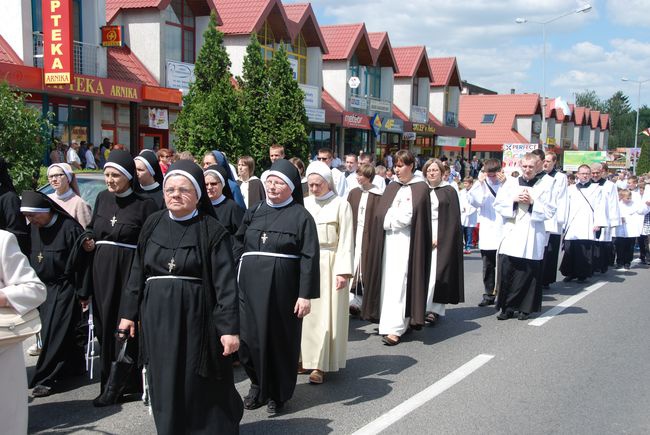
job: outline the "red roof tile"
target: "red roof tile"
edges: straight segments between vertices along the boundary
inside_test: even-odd
[[[395,77],[428,77],[431,82],[434,78],[429,65],[426,51],[424,46],[413,46],[411,47],[397,47],[392,49],[396,60],[399,72],[395,74]]]
[[[106,0],[105,8],[106,10],[106,22],[109,23],[117,16],[121,9],[138,9],[155,8],[162,10],[168,7],[172,0]],[[189,6],[196,15],[206,15],[210,12],[207,8],[208,6],[210,10],[215,10],[217,0],[210,0],[206,2],[205,0],[187,0]],[[218,12],[217,15],[217,22],[221,24],[221,22]]]
[[[18,65],[24,65],[24,63],[16,53],[7,41],[0,35],[0,62],[13,64]]]
[[[319,46],[324,54],[328,52],[326,44],[315,15],[310,3],[295,3],[293,4],[285,4],[283,5],[287,18],[291,35],[291,39],[294,40],[302,32],[308,47],[314,47]]]
[[[575,116],[575,125],[583,125],[585,122],[585,112],[586,108],[579,106],[575,106],[574,110]]]
[[[433,58],[429,59],[429,63],[434,79],[431,84],[431,87],[442,87],[451,85],[453,80],[453,85],[461,86],[460,73],[459,75],[456,59],[455,57],[448,57],[444,58]]]
[[[591,114],[591,125],[592,129],[600,128],[600,111],[591,111],[590,116]]]
[[[601,130],[609,130],[610,128],[610,118],[609,114],[601,114],[600,117],[601,126]]]
[[[276,38],[284,40],[292,39],[290,28],[292,25],[288,20],[285,10],[280,0],[214,0],[223,23],[219,28],[220,31],[228,35],[244,35],[251,34],[260,30],[265,22],[268,21]]]
[[[392,47],[387,32],[369,32],[368,36],[371,48],[373,53],[374,63],[379,66],[384,67],[392,66],[395,73],[399,72],[397,66]]]
[[[336,124],[340,125],[342,122],[342,114],[344,109],[327,91],[323,89],[321,93],[321,101],[322,107],[325,111],[325,122],[329,124]]]
[[[516,116],[532,116],[536,114],[541,114],[541,107],[538,94],[505,94],[503,95],[461,95],[459,109],[460,122],[468,128],[476,131],[476,137],[471,144],[484,145],[498,145],[506,143],[519,143],[526,142],[525,138],[514,129]],[[496,114],[493,124],[482,124],[484,114]]]
[[[360,65],[374,65],[374,58],[370,47],[370,43],[364,23],[357,24],[349,24],[325,26],[321,26],[321,30],[328,48],[329,53],[323,56],[323,61],[334,60],[349,60],[356,52]]]
[[[107,62],[108,78],[116,80],[124,81],[153,86],[159,86],[159,84],[147,69],[131,51],[127,46],[119,48],[107,48]]]

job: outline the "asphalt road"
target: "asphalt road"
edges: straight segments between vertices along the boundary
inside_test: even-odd
[[[545,292],[542,312],[527,321],[512,320],[496,321],[494,308],[477,308],[483,290],[480,281],[481,260],[477,253],[466,257],[466,303],[448,308],[446,316],[437,325],[406,335],[400,346],[388,347],[382,345],[373,325],[351,319],[347,368],[335,374],[327,374],[323,385],[309,385],[306,376],[300,376],[294,397],[280,416],[269,417],[264,408],[245,412],[241,425],[242,434],[302,434],[355,433],[417,434],[424,433],[467,434],[566,434],[650,433],[650,354],[649,337],[650,275],[648,266],[636,265],[628,272],[609,271],[606,275],[597,275],[585,284],[558,282]],[[66,391],[44,398],[29,400],[29,433],[83,433],[142,434],[155,433],[154,421],[140,401],[107,408],[93,408],[91,402],[100,388],[85,377],[66,382]],[[242,369],[236,369],[235,376],[240,394],[246,394],[249,384]],[[548,311],[562,303],[569,303],[584,296],[555,316],[546,318]],[[27,357],[28,374],[37,358]]]

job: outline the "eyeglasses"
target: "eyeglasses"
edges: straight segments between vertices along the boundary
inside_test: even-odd
[[[52,180],[63,177],[66,175],[64,174],[61,173],[57,174],[52,174],[48,175],[48,179]]]
[[[206,187],[215,187],[221,184],[220,182],[205,182]]]
[[[172,196],[173,195],[177,192],[181,195],[183,196],[187,196],[194,192],[194,189],[181,187],[179,188],[168,188],[164,189],[164,194],[168,196]]]
[[[284,181],[278,180],[266,180],[265,184],[270,187],[272,186],[279,187],[286,187],[287,185]]]
[[[326,157],[317,157],[317,160],[320,161],[326,161],[330,158]]]

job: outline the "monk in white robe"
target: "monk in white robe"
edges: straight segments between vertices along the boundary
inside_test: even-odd
[[[603,164],[597,163],[591,165],[591,171],[592,183],[596,184],[600,188],[604,208],[607,218],[607,224],[602,229],[599,236],[595,241],[593,254],[594,258],[594,272],[606,273],[609,265],[613,262],[613,256],[614,252],[613,243],[613,237],[616,227],[621,224],[621,219],[618,198],[618,191],[616,184],[603,177],[607,172]]]
[[[302,367],[313,370],[308,378],[312,384],[321,384],[324,379],[324,372],[335,372],[346,365],[349,317],[348,310],[348,281],[353,275],[354,242],[351,205],[336,194],[330,169],[325,163],[316,161],[310,164],[306,172],[311,196],[305,198],[305,207],[313,217],[317,228],[320,250],[320,297],[311,301],[311,312],[303,321],[301,348]]]
[[[22,254],[14,234],[0,229],[0,307],[6,307],[13,308],[18,314],[24,314],[36,308],[46,300],[46,288],[30,265],[26,256]],[[22,342],[15,342],[7,344],[0,343],[0,422],[2,422],[2,433],[9,435],[21,435],[27,433],[28,421],[27,382]]]

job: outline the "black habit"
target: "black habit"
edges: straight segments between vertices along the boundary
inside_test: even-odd
[[[20,211],[20,200],[15,191],[11,190],[0,184],[0,230],[5,230],[15,235],[21,250],[25,255],[29,255],[29,243],[30,237],[28,227],[25,218]]]
[[[120,197],[108,191],[102,191],[98,195],[90,224],[87,229],[91,231],[96,245],[92,267],[93,281],[93,306],[95,325],[101,348],[100,360],[102,392],[108,377],[111,363],[117,356],[114,333],[119,323],[118,312],[122,292],[127,283],[130,269],[141,229],[146,219],[158,209],[154,202],[135,193]],[[140,375],[134,370],[133,375],[127,391],[141,389]],[[137,345],[133,343],[127,347],[127,352],[136,362],[138,353]]]
[[[252,382],[252,390],[257,392],[257,402],[264,403],[269,399],[284,402],[291,398],[295,388],[300,350],[302,321],[294,313],[294,307],[298,298],[313,299],[320,296],[319,247],[317,231],[313,218],[305,208],[294,201],[285,206],[274,208],[264,202],[246,212],[241,226],[236,236],[241,256],[238,275],[240,290],[241,346],[239,352],[240,360]],[[295,196],[300,187],[296,185]]]
[[[433,188],[439,202],[438,208],[437,257],[435,284],[433,298],[433,303],[450,304],[457,304],[464,301],[463,235],[462,231],[459,200],[456,190],[450,185]]]
[[[406,317],[410,317],[410,325],[418,328],[424,325],[424,320],[430,271],[431,253],[431,214],[429,188],[426,182],[416,182],[408,185],[412,191],[412,201],[414,205],[413,214],[410,230],[410,246],[408,254],[409,258],[407,285]],[[391,182],[386,188],[378,205],[374,218],[373,231],[367,251],[372,253],[367,269],[369,273],[366,277],[364,296],[361,315],[363,319],[378,322],[380,317],[381,301],[382,262],[383,261],[385,232],[383,228],[384,219],[388,210],[391,206],[402,184],[398,182]]]
[[[147,365],[152,408],[157,431],[162,434],[197,433],[214,434],[237,433],[243,410],[241,398],[235,389],[231,359],[222,355],[223,351],[220,341],[221,335],[237,335],[239,331],[239,307],[231,245],[227,232],[212,216],[198,215],[188,220],[178,221],[171,219],[168,211],[160,211],[150,217],[143,228],[131,270],[128,285],[124,292],[120,313],[122,318],[141,322],[141,335],[142,363]],[[172,275],[183,278],[150,279]]]
[[[40,384],[50,387],[57,381],[68,375],[76,375],[84,372],[84,358],[83,347],[79,346],[75,339],[76,328],[81,318],[81,308],[78,298],[78,290],[82,282],[81,277],[86,269],[78,255],[85,256],[85,252],[75,248],[84,230],[79,223],[67,214],[61,214],[52,209],[55,221],[51,225],[39,228],[34,225],[31,226],[31,251],[29,255],[30,264],[47,288],[47,297],[45,302],[40,306],[42,349],[29,384],[30,389]]]

